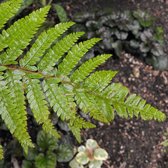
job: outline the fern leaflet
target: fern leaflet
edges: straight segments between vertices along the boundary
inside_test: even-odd
[[[76,43],[80,36],[81,37],[84,33],[82,32],[76,32],[78,33],[73,33],[68,35],[61,40],[53,46],[53,48],[49,50],[50,51],[46,53],[41,61],[38,65],[38,69],[40,70],[51,71],[55,65],[66,52],[68,52],[71,47]]]
[[[1,43],[3,43],[8,47],[6,51],[0,55],[0,62],[2,62],[4,64],[11,64],[15,63],[15,60],[21,55],[23,51],[21,50],[23,49],[27,46],[40,26],[41,26],[45,19],[47,13],[49,9],[49,6],[47,6],[42,9],[32,12],[30,15],[25,17],[26,18],[21,19],[14,23],[11,27],[6,30],[3,30],[1,35],[0,38]]]
[[[54,28],[50,28],[47,32],[44,32],[40,35],[32,46],[28,53],[25,56],[20,62],[21,66],[28,66],[35,65],[40,59],[40,58],[44,53],[57,38],[62,34],[70,27],[75,23],[71,22],[67,22],[69,23],[64,23],[56,25]]]
[[[3,159],[3,149],[1,145],[0,146],[0,160]]]
[[[99,56],[98,56],[91,59],[90,59],[84,63],[72,74],[71,79],[72,80],[76,83],[77,82],[81,82],[96,68],[107,60],[111,55],[109,54],[104,54]]]
[[[0,19],[1,17],[0,24],[0,29],[2,29],[8,20],[14,16],[17,12],[19,9],[21,5],[21,2],[23,1],[19,0],[14,0],[16,1],[11,1],[3,2],[0,6],[0,12],[1,10],[0,15]]]
[[[73,47],[72,48],[68,53],[68,54],[63,61],[63,62],[60,63],[58,67],[58,72],[59,72],[65,75],[69,75],[71,71],[72,71],[75,66],[86,53],[89,49],[93,47],[93,45],[94,45],[99,41],[101,40],[97,38],[93,38],[93,39],[88,40],[84,42],[79,43],[79,45],[77,44]]]

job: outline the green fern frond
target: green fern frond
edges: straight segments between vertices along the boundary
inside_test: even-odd
[[[14,62],[23,52],[22,50],[27,46],[33,37],[34,35],[45,20],[45,18],[50,8],[51,7],[47,6],[43,8],[33,12],[29,15],[24,18],[21,19],[14,23],[11,27],[6,30],[3,30],[1,35],[0,38],[1,43],[4,43],[9,48],[5,52],[0,55],[0,62],[4,64],[13,64]],[[3,49],[2,47],[0,51]]]
[[[16,106],[15,107],[12,112],[13,120],[16,124],[16,128],[14,132],[14,135],[20,142],[26,153],[28,151],[28,147],[33,147],[33,145],[31,141],[31,139],[27,131],[27,114],[25,104],[24,89],[22,84],[20,80],[22,79],[22,73],[16,70],[17,71],[7,71],[6,76],[6,78],[7,86],[10,91],[10,95],[12,103]]]
[[[70,128],[78,140],[80,140],[80,130],[83,128],[90,128],[94,127],[94,125],[90,123],[83,120],[83,119],[76,116],[76,105],[74,102],[74,94],[72,91],[72,86],[65,86],[67,85],[62,86],[58,86],[58,84],[55,84],[55,81],[51,79],[47,81],[43,81],[43,87],[47,97],[50,104],[50,105],[57,114],[57,116],[61,118],[63,121],[67,121],[69,125]]]
[[[109,54],[104,54],[99,56],[98,56],[91,59],[90,59],[84,63],[74,72],[73,73],[71,76],[71,80],[76,83],[78,82],[82,82],[87,76],[89,76],[90,73],[100,65],[104,63],[111,55]]]
[[[31,140],[26,128],[27,124],[25,123],[27,118],[24,114],[24,107],[22,107],[22,106],[18,108],[17,104],[13,104],[16,102],[22,105],[22,99],[23,94],[19,93],[20,90],[19,85],[17,85],[12,89],[16,89],[17,90],[13,90],[13,93],[12,93],[10,88],[7,88],[7,86],[6,82],[1,81],[1,90],[0,88],[1,102],[0,104],[1,108],[1,115],[6,125],[12,134],[18,139],[25,151],[26,152],[28,151],[28,147],[33,147]],[[13,99],[14,93],[15,92],[19,97],[14,97]],[[21,102],[19,102],[20,100]]]
[[[136,117],[140,117],[145,120],[153,120],[163,121],[165,118],[165,114],[164,114],[155,108],[148,104],[147,104],[145,100],[144,100],[140,97],[134,94],[128,95],[129,91],[126,87],[122,86],[122,84],[118,83],[114,83],[105,89],[103,94],[110,99],[112,105],[116,110],[118,115],[122,117],[126,118],[130,117],[131,118],[135,115]]]
[[[35,41],[34,36],[37,32],[39,28],[43,23],[50,7],[47,6],[32,13],[28,16],[17,21],[6,30],[3,30],[0,36],[0,116],[13,136],[16,137],[26,152],[29,147],[33,147],[32,142],[27,130],[27,118],[26,105],[29,105],[33,115],[39,125],[40,123],[44,131],[49,133],[53,136],[58,137],[60,136],[56,130],[49,117],[50,113],[49,108],[53,110],[62,121],[66,122],[75,137],[79,141],[81,140],[80,133],[81,129],[86,128],[93,128],[95,125],[85,120],[78,112],[80,110],[84,113],[97,120],[103,122],[109,122],[113,120],[116,112],[120,116],[126,118],[140,117],[145,120],[153,120],[163,121],[165,118],[165,114],[146,103],[146,101],[134,94],[130,95],[127,88],[117,83],[111,84],[111,81],[116,74],[116,71],[94,71],[98,66],[106,61],[111,56],[108,54],[100,55],[85,62],[81,66],[79,63],[81,59],[100,39],[95,38],[76,44],[79,38],[83,34],[82,32],[74,33],[64,36],[61,40],[60,36],[70,27],[75,23],[72,22],[62,23],[53,28],[50,28],[46,31],[41,33]],[[0,9],[3,8],[4,3],[0,5]],[[16,0],[10,0],[12,4]],[[39,156],[39,159],[43,158],[43,156]],[[1,147],[0,154],[1,156]]]
[[[3,149],[1,145],[0,146],[0,160],[4,159],[3,158]]]
[[[84,42],[79,42],[81,43],[77,44],[73,47],[72,48],[68,53],[68,54],[63,61],[63,62],[60,63],[58,67],[58,73],[60,73],[65,75],[69,75],[69,74],[80,60],[86,53],[91,48],[99,41],[101,40],[98,38],[93,38]]]
[[[1,10],[0,15],[0,28],[1,30],[10,18],[11,18],[16,14],[20,7],[22,2],[22,0],[18,0],[12,1],[14,0],[9,0],[9,1],[1,3],[0,8],[0,12]]]
[[[51,71],[55,65],[64,54],[69,51],[70,48],[76,43],[80,36],[81,37],[84,33],[82,32],[78,32],[76,33],[72,33],[68,35],[61,40],[56,43],[53,47],[53,48],[49,50],[50,51],[46,53],[43,58],[38,65],[38,69],[40,70]]]
[[[47,31],[42,33],[37,39],[23,59],[21,59],[20,64],[20,65],[24,67],[28,67],[34,65],[39,61],[41,56],[43,56],[44,52],[50,47],[53,42],[69,28],[75,23],[72,22],[66,22],[68,23],[64,23],[56,25],[54,28],[51,28]]]

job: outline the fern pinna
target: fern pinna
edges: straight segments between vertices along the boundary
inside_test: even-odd
[[[16,14],[21,4],[22,0],[10,0],[0,4],[0,26],[1,30],[0,39],[0,114],[2,119],[14,137],[18,139],[26,153],[29,147],[34,147],[27,130],[27,116],[26,107],[28,102],[33,115],[37,122],[42,126],[43,130],[58,138],[59,134],[54,127],[49,117],[50,113],[48,108],[52,108],[60,119],[67,122],[70,129],[79,142],[80,140],[80,130],[83,128],[93,128],[95,125],[85,120],[77,113],[78,109],[89,115],[93,118],[102,122],[109,122],[113,120],[116,114],[125,118],[140,117],[145,120],[155,120],[162,121],[166,118],[164,114],[147,103],[140,97],[134,94],[130,95],[128,89],[119,83],[111,83],[112,78],[116,75],[115,71],[106,70],[98,71],[94,71],[98,66],[106,61],[111,55],[107,54],[99,55],[79,65],[81,58],[101,39],[93,38],[83,42],[77,43],[78,39],[85,33],[79,32],[68,34],[63,34],[75,23],[71,22],[61,23],[43,32],[37,37],[36,33],[45,21],[48,12],[50,8],[49,5],[45,7],[33,12],[24,18],[17,20],[8,29],[2,29],[8,20]],[[0,148],[1,157],[2,159],[2,145]]]

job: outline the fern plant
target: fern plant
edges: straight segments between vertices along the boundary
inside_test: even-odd
[[[101,39],[93,38],[83,42],[77,43],[78,39],[85,33],[77,32],[62,36],[74,23],[70,22],[61,23],[43,32],[37,37],[36,33],[45,21],[50,5],[33,12],[24,18],[15,21],[13,25],[6,29],[3,28],[9,19],[14,16],[21,5],[22,0],[10,0],[0,4],[0,26],[1,30],[0,39],[0,115],[12,135],[19,141],[25,152],[27,152],[29,147],[34,146],[27,130],[27,117],[26,106],[29,105],[35,119],[42,127],[44,131],[58,138],[60,136],[54,127],[49,117],[51,108],[55,112],[60,119],[67,122],[70,129],[78,141],[80,141],[80,130],[83,128],[93,128],[95,125],[87,121],[77,113],[78,109],[87,114],[94,119],[107,123],[113,120],[116,114],[122,117],[127,118],[140,117],[145,120],[153,120],[163,121],[165,118],[165,114],[148,104],[140,97],[134,94],[129,95],[129,90],[120,83],[111,83],[112,78],[116,75],[116,71],[105,70],[99,71],[94,71],[98,66],[106,61],[111,55],[107,54],[99,55],[85,62],[81,65],[77,64],[89,49],[93,47]],[[0,156],[2,159],[2,151],[0,146]]]

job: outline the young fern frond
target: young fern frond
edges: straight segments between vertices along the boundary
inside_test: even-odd
[[[80,32],[64,35],[61,40],[61,35],[73,25],[73,22],[61,23],[53,28],[50,28],[46,31],[41,33],[35,41],[34,36],[45,20],[46,16],[50,6],[46,6],[17,21],[6,30],[3,30],[0,36],[0,116],[13,136],[16,137],[26,152],[29,147],[33,147],[32,142],[27,130],[27,117],[26,106],[29,104],[32,113],[37,123],[41,125],[43,130],[56,137],[60,136],[54,127],[49,117],[50,113],[49,109],[52,108],[53,110],[62,121],[66,122],[75,137],[80,141],[80,130],[83,128],[93,128],[95,125],[85,120],[78,113],[79,109],[93,118],[99,121],[108,123],[114,119],[115,113],[122,117],[127,118],[140,117],[145,120],[153,120],[163,121],[165,118],[165,114],[146,103],[146,101],[134,94],[130,96],[127,88],[118,83],[111,83],[111,81],[116,74],[116,71],[94,71],[98,66],[106,61],[111,55],[108,54],[100,55],[84,62],[82,65],[78,65],[81,58],[101,39],[93,38],[77,44],[78,38],[84,34]],[[15,3],[15,0],[10,0],[0,5],[0,8],[10,9],[9,5]],[[2,154],[2,149],[0,146],[0,158]],[[3,19],[3,15],[0,15],[0,20]],[[7,19],[2,24],[7,23]],[[16,2],[20,5],[19,0]],[[15,13],[15,10],[10,12]]]

